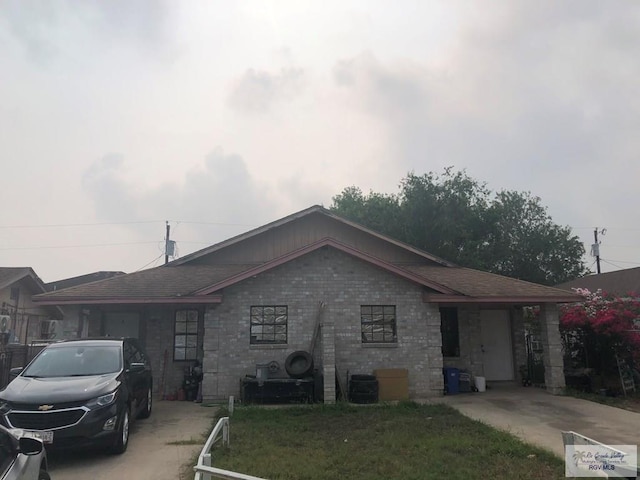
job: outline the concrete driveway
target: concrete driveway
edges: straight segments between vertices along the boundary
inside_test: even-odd
[[[443,397],[442,402],[455,408],[467,416],[508,432],[527,442],[548,449],[564,459],[564,448],[560,431],[572,430],[605,444],[625,444],[638,445],[640,441],[640,414],[588,401],[566,396],[554,396],[541,389],[532,387],[500,386],[482,393],[461,394]]]
[[[217,409],[190,402],[155,401],[151,418],[135,422],[132,426],[128,449],[123,455],[113,455],[99,451],[63,452],[53,452],[49,454],[50,472],[53,479],[75,480],[79,479],[108,480],[129,478],[144,480],[173,480],[193,477],[193,471],[186,477],[181,477],[181,468],[198,454],[204,443],[203,435],[208,435],[212,427],[212,421]],[[171,443],[182,442],[179,446]]]

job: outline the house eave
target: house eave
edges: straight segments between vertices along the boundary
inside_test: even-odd
[[[582,297],[570,295],[566,296],[488,296],[478,297],[454,295],[443,295],[439,294],[425,293],[423,296],[423,302],[428,303],[453,304],[494,304],[531,305],[537,305],[545,303],[573,303],[583,301]]]
[[[162,305],[171,304],[217,304],[222,303],[222,295],[191,295],[187,296],[157,297],[119,297],[101,298],[71,297],[55,299],[44,298],[40,299],[33,299],[34,303],[41,305],[141,305],[158,304]]]

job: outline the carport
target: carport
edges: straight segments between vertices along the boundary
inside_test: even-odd
[[[469,417],[510,433],[529,443],[545,448],[564,458],[564,449],[561,431],[574,431],[608,445],[638,445],[640,438],[640,414],[614,407],[572,397],[559,395],[552,395],[543,389],[499,384],[484,392],[446,396],[438,400],[453,407],[465,415]]]

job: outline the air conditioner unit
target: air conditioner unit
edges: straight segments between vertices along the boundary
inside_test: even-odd
[[[41,320],[41,339],[55,339],[57,334],[56,332],[57,324],[57,320]]]
[[[0,333],[5,333],[9,331],[9,329],[11,318],[9,315],[0,315]]]

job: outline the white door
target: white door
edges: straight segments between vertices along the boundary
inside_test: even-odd
[[[104,335],[117,338],[122,337],[139,338],[139,313],[119,312],[116,313],[106,313],[104,319]]]
[[[481,310],[480,314],[481,326],[481,346],[483,354],[484,375],[486,380],[503,381],[514,380],[514,375],[512,345],[510,327],[509,311],[505,310]]]

